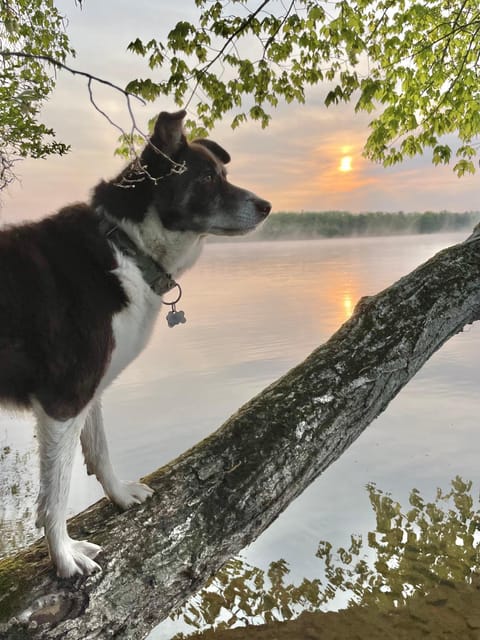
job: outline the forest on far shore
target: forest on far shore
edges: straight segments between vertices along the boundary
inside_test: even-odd
[[[271,214],[259,230],[248,238],[258,240],[297,239],[326,238],[356,236],[374,236],[408,234],[417,234],[456,231],[471,229],[480,221],[480,211],[457,213],[444,211],[438,212],[431,211],[406,213],[402,212],[390,213],[381,212],[353,213],[342,211],[326,211],[322,212],[281,212]]]

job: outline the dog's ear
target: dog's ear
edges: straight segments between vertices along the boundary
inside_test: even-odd
[[[151,140],[152,144],[168,155],[172,155],[182,146],[186,144],[186,139],[183,128],[183,120],[186,115],[186,111],[182,110],[174,113],[161,112],[156,121],[153,134]]]
[[[231,158],[227,151],[225,151],[222,147],[212,140],[202,138],[194,140],[194,144],[199,144],[205,147],[212,153],[224,164],[230,163]]]

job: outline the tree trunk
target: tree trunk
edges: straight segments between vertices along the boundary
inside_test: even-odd
[[[86,537],[104,548],[98,559],[104,571],[88,578],[57,580],[42,541],[0,562],[0,639],[39,638],[70,640],[100,638],[140,639],[202,585],[228,559],[257,537],[300,493],[350,445],[440,346],[480,316],[480,231],[478,227],[467,241],[445,250],[383,292],[359,302],[351,319],[303,362],[242,407],[221,428],[181,457],[143,479],[157,492],[147,503],[121,513],[104,499],[69,521],[69,528],[74,537]]]

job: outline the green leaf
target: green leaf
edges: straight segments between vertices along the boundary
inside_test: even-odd
[[[453,168],[454,172],[456,173],[458,177],[462,177],[466,174],[475,174],[475,167],[472,161],[467,160],[463,159],[456,163]]]

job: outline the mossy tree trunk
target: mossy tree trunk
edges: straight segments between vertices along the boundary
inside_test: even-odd
[[[140,639],[196,590],[227,560],[258,536],[323,470],[339,457],[441,345],[480,316],[480,233],[478,228],[467,241],[443,251],[378,295],[360,301],[353,315],[328,342],[313,352],[306,360],[245,405],[217,431],[175,461],[144,478],[157,492],[147,503],[122,514],[104,499],[69,521],[69,527],[75,538],[84,537],[104,547],[99,559],[104,571],[87,579],[57,580],[42,541],[0,562],[0,638],[7,640],[21,638],[79,640],[110,637]]]

